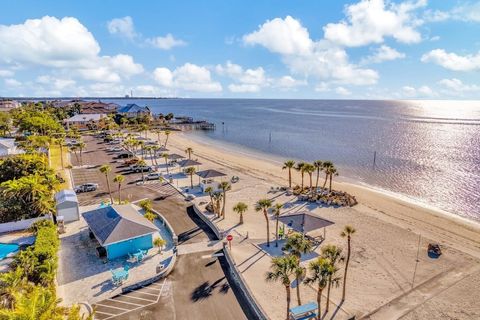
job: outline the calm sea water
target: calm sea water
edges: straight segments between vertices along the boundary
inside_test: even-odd
[[[342,176],[376,187],[395,192],[465,217],[480,220],[480,102],[448,101],[372,101],[334,100],[258,100],[236,99],[161,99],[157,100],[128,100],[137,104],[150,106],[155,114],[172,112],[177,115],[186,115],[216,123],[217,131],[194,133],[214,140],[249,148],[280,157],[307,160],[331,160],[337,165]],[[373,161],[375,150],[377,154],[375,167]],[[125,100],[115,101],[126,105]]]

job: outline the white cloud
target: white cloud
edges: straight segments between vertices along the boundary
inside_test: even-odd
[[[315,88],[315,91],[320,92],[327,92],[331,90],[329,84],[325,82],[321,82],[317,84]]]
[[[57,77],[53,77],[49,75],[44,75],[37,77],[36,82],[40,84],[45,85],[54,89],[54,90],[61,91],[67,88],[72,88],[74,87],[76,83],[74,80],[70,79],[64,79]]]
[[[297,55],[310,54],[313,43],[309,35],[308,30],[301,25],[299,21],[288,15],[285,19],[277,18],[271,20],[267,20],[263,25],[259,26],[258,30],[252,33],[243,36],[243,41],[247,44],[251,45],[258,44],[263,46],[272,52],[286,55],[299,54]]]
[[[448,11],[434,10],[427,10],[423,17],[424,20],[430,22],[443,22],[449,20],[454,20],[468,22],[480,22],[480,0],[475,2],[471,2],[456,6],[452,9]]]
[[[228,87],[228,88],[231,92],[238,93],[250,93],[259,92],[261,88],[259,85],[251,84],[230,84]]]
[[[10,70],[6,70],[0,69],[0,77],[12,77],[14,74],[14,72]]]
[[[335,45],[328,41],[322,40],[315,42],[309,37],[308,30],[303,27],[300,22],[289,16],[284,19],[278,18],[267,22],[261,26],[254,32],[246,35],[242,38],[246,44],[256,44],[261,45],[273,52],[281,55],[283,61],[292,73],[305,77],[312,76],[321,79],[329,80],[343,84],[368,85],[376,83],[378,78],[377,72],[371,69],[367,69],[361,68],[349,62],[348,56],[345,50]]]
[[[278,87],[280,88],[287,89],[294,88],[299,86],[303,86],[307,84],[306,81],[298,80],[292,77],[287,75],[287,76],[280,77],[279,79],[275,80],[274,87]]]
[[[4,79],[4,82],[6,86],[11,87],[18,87],[22,85],[22,83],[15,79],[11,78],[6,78],[8,79]]]
[[[107,23],[107,27],[109,32],[112,34],[116,34],[124,37],[128,39],[132,40],[138,36],[136,32],[135,31],[133,21],[131,17],[129,16],[125,16],[127,17],[113,19]]]
[[[343,87],[337,87],[335,90],[336,93],[340,95],[345,96],[351,95],[351,92],[347,89]]]
[[[404,97],[411,98],[434,97],[438,95],[428,86],[421,86],[417,88],[410,86],[404,86],[403,88],[402,86],[402,91],[401,95]]]
[[[424,54],[421,58],[421,62],[431,62],[439,65],[447,69],[455,71],[471,71],[475,70],[480,69],[480,52],[475,55],[466,55],[462,56],[455,53],[449,53],[442,49],[436,49]]]
[[[266,78],[264,69],[262,67],[258,67],[254,69],[248,69],[244,70],[242,66],[235,64],[228,60],[225,65],[217,65],[215,68],[216,73],[220,75],[229,77],[236,82],[231,84],[228,87],[231,92],[240,93],[248,92],[250,93],[254,92],[258,92],[264,87],[269,87],[271,79]]]
[[[160,36],[149,39],[146,41],[155,47],[164,50],[169,50],[173,48],[173,47],[184,46],[188,44],[184,41],[179,39],[174,38],[174,36],[170,33],[165,36],[164,37]]]
[[[363,64],[374,63],[380,63],[386,61],[391,61],[393,60],[405,58],[405,54],[398,51],[386,45],[382,45],[374,51],[373,55],[371,55],[363,59],[362,59],[361,63]]]
[[[382,43],[385,37],[392,37],[398,41],[404,43],[417,43],[421,41],[421,34],[415,29],[421,24],[420,20],[416,19],[413,13],[416,9],[426,6],[427,0],[409,1],[398,4],[387,2],[387,6],[384,0],[362,0],[355,4],[349,5],[345,7],[346,20],[338,23],[329,23],[323,28],[325,38],[340,45],[352,47],[367,45],[373,43]]]
[[[460,94],[470,92],[480,92],[480,85],[469,85],[465,84],[460,80],[456,78],[451,78],[453,79],[443,79],[439,81],[439,84],[447,89],[452,94]]]
[[[187,63],[171,71],[167,68],[156,68],[153,73],[154,79],[162,86],[169,88],[180,89],[188,91],[203,92],[218,92],[222,91],[222,87],[220,83],[212,80],[210,71],[206,67],[202,67],[191,63]]]

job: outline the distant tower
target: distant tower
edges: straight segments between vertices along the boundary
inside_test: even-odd
[[[132,99],[133,95],[133,90],[131,90],[130,96]]]

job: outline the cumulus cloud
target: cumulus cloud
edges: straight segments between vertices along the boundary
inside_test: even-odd
[[[412,86],[404,86],[403,88],[402,86],[402,91],[401,95],[408,98],[416,98],[429,97],[433,97],[437,95],[429,86],[421,86],[417,88]]]
[[[376,49],[375,49],[373,54],[363,59],[362,59],[361,63],[363,64],[376,63],[380,63],[386,61],[390,61],[398,59],[402,59],[405,58],[405,54],[398,51],[397,50],[386,45],[383,45]]]
[[[10,70],[6,70],[0,69],[0,77],[12,77],[14,74],[14,72]]]
[[[74,87],[76,83],[74,80],[70,79],[65,79],[57,77],[53,77],[49,75],[43,75],[38,77],[37,76],[36,82],[40,84],[45,85],[58,91],[61,91],[67,88],[72,88]]]
[[[424,54],[421,58],[421,62],[431,62],[439,65],[447,69],[455,71],[471,71],[480,69],[480,52],[474,55],[459,55],[455,53],[449,53],[442,49],[436,49]]]
[[[460,94],[471,92],[480,92],[480,85],[474,85],[476,84],[471,85],[465,84],[460,80],[456,78],[451,78],[453,79],[443,79],[439,81],[439,84],[449,91],[448,92],[455,95],[458,94],[462,95]]]
[[[187,44],[185,41],[178,39],[174,38],[174,36],[170,33],[163,37],[160,36],[149,39],[146,41],[155,47],[164,50],[169,50],[173,48],[173,47],[184,46]]]
[[[18,87],[22,85],[23,84],[19,81],[15,79],[11,78],[6,78],[8,79],[4,79],[4,82],[6,86],[11,87]]]
[[[385,37],[392,37],[396,40],[403,43],[417,43],[421,41],[421,35],[416,28],[422,23],[421,20],[415,18],[414,13],[416,9],[426,6],[427,0],[409,1],[397,4],[388,2],[386,4],[384,0],[363,0],[358,3],[346,6],[345,10],[346,20],[335,23],[329,23],[324,28],[324,38],[340,45],[352,47],[367,45],[373,43],[382,43]]]
[[[138,35],[135,31],[135,30],[132,18],[129,16],[125,16],[127,17],[113,19],[107,23],[107,26],[109,33],[119,35],[129,39],[132,40],[138,36]]]
[[[335,90],[336,93],[340,95],[345,96],[351,95],[351,92],[347,89],[343,87],[337,87]]]
[[[222,87],[220,83],[212,80],[210,71],[205,67],[199,66],[191,63],[187,63],[171,71],[170,69],[161,67],[154,70],[153,75],[154,79],[162,86],[167,88],[180,89],[188,91],[201,92],[218,92],[222,91]]]
[[[307,29],[302,26],[299,21],[289,16],[284,19],[278,18],[266,22],[260,26],[258,30],[244,36],[243,41],[247,44],[253,44],[260,45],[266,48],[270,51],[281,55],[283,61],[293,74],[297,74],[303,77],[307,77],[312,76],[321,79],[331,80],[343,84],[368,85],[376,83],[378,78],[377,72],[371,69],[362,68],[349,62],[348,56],[345,50],[333,44],[329,41],[321,40],[316,42],[311,39]]]
[[[475,2],[468,2],[464,4],[457,5],[449,11],[435,10],[428,10],[424,13],[423,20],[430,22],[443,22],[448,20],[452,20],[468,22],[480,22],[480,0]]]

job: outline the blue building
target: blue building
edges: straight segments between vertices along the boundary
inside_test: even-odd
[[[98,208],[81,214],[87,223],[90,230],[100,244],[105,250],[109,260],[121,257],[126,256],[130,253],[138,252],[138,250],[147,250],[153,247],[153,234],[158,233],[158,228],[152,223],[141,215],[135,207],[130,204],[125,205],[116,205]]]
[[[141,107],[136,104],[127,104],[127,105],[117,110],[118,113],[127,117],[128,118],[133,118],[141,116],[150,115],[151,115],[151,111],[150,110],[147,106],[143,107]]]

